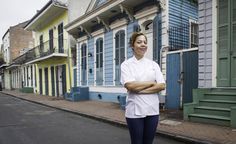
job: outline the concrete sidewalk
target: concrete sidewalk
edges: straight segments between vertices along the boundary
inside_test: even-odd
[[[160,121],[158,126],[157,133],[163,135],[183,141],[187,143],[192,143],[213,144],[236,144],[236,130],[231,128],[207,124],[195,123],[184,121],[182,120],[182,116],[181,111],[168,111],[164,110],[166,111],[161,111],[160,117]],[[1,91],[1,92],[18,98],[30,101],[36,103],[52,107],[92,118],[106,122],[121,126],[126,126],[124,111],[120,109],[120,106],[116,103],[105,102],[95,101],[89,101],[73,102],[62,99],[49,96],[44,96],[36,94],[21,93],[17,90],[10,91],[8,90]]]

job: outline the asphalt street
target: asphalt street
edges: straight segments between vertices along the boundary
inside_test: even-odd
[[[33,103],[15,98],[7,95],[0,94],[0,144],[55,144],[53,143],[61,144],[98,144],[96,143],[105,144],[129,144],[130,142],[129,134],[127,128],[120,127],[116,126],[92,119],[87,118],[74,114],[67,112]],[[155,139],[154,144],[184,144],[181,142],[177,142],[169,138],[158,136]]]

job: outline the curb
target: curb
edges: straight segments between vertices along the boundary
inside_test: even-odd
[[[93,119],[99,121],[107,123],[112,125],[121,127],[126,128],[128,128],[127,127],[126,123],[123,123],[119,121],[115,121],[110,119],[109,118],[95,115],[92,115],[78,111],[75,111],[73,110],[60,107],[53,106],[45,103],[32,100],[31,100],[16,96],[12,94],[6,93],[2,91],[0,93],[13,97],[19,99],[30,102],[41,105],[48,107],[53,108],[74,114],[85,117]],[[188,137],[182,135],[178,135],[164,131],[157,129],[156,135],[159,135],[165,137],[170,138],[177,141],[183,142],[187,144],[213,144],[213,143],[208,141],[204,141],[199,139]]]

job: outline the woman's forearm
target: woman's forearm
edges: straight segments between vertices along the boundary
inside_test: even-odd
[[[150,88],[154,85],[155,85],[155,82],[148,82],[150,81],[142,82],[134,81],[132,82],[128,82],[125,84],[125,88],[129,91],[131,92],[138,93],[143,90]]]
[[[155,84],[151,87],[144,89],[138,92],[140,94],[150,94],[157,93],[165,89],[165,84],[163,83],[157,83]]]

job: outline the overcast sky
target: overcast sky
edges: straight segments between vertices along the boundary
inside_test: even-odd
[[[2,38],[3,36],[10,26],[13,26],[26,21],[32,18],[36,13],[36,11],[41,9],[49,0],[1,0],[0,9],[0,35],[1,39],[0,40],[0,44],[2,44]]]

